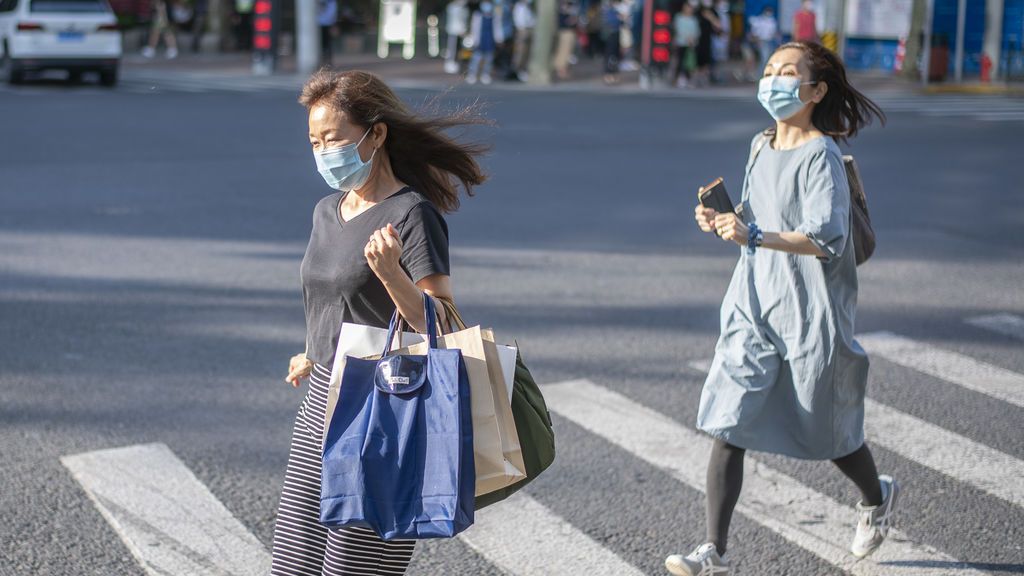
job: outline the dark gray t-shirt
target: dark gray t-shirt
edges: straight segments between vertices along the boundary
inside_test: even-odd
[[[450,269],[447,225],[439,211],[424,196],[407,187],[348,221],[342,221],[339,208],[344,193],[339,192],[323,198],[315,207],[311,237],[300,269],[307,328],[307,357],[315,363],[332,366],[341,324],[347,322],[386,328],[396,308],[383,285],[370,268],[364,255],[364,249],[372,233],[392,223],[398,231],[404,248],[399,262],[414,282],[435,274],[450,275]]]

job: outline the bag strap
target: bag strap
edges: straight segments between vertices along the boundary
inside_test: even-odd
[[[445,311],[448,322],[448,327],[450,332],[460,331],[466,329],[467,326],[456,306],[453,299],[442,297],[437,297],[438,302],[440,302]]]
[[[423,295],[424,314],[429,348],[433,349],[437,348],[438,325],[437,320],[437,313],[433,298],[424,292]],[[383,353],[381,355],[382,358],[387,356],[393,348],[396,333],[400,340],[405,321],[396,309],[389,324],[389,329]]]
[[[752,152],[745,171],[744,185],[741,197],[741,202],[745,204],[749,197],[748,191],[750,174],[758,156],[764,147],[771,140],[766,130],[760,133],[757,141]]]

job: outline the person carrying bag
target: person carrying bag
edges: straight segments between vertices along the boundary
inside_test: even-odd
[[[300,102],[308,110],[308,132],[313,164],[333,193],[323,197],[313,210],[312,230],[300,271],[306,320],[306,351],[291,358],[286,380],[296,387],[308,378],[309,385],[296,415],[274,531],[271,575],[276,576],[339,576],[355,573],[404,574],[414,552],[415,540],[397,537],[387,540],[366,526],[328,527],[321,523],[322,460],[331,369],[340,338],[339,329],[346,322],[385,330],[396,312],[419,333],[427,330],[422,297],[452,297],[447,223],[443,215],[458,209],[461,186],[468,194],[487,179],[476,160],[485,149],[453,140],[445,131],[458,126],[485,123],[471,107],[449,116],[422,117],[412,112],[384,82],[367,72],[323,70],[313,75],[303,87]]]

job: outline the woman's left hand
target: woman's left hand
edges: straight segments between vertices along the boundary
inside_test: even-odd
[[[724,214],[718,213],[715,218],[715,228],[722,239],[728,241],[732,241],[741,246],[745,246],[748,241],[749,230],[746,224],[734,213],[728,213]]]
[[[403,273],[400,263],[403,245],[397,231],[392,225],[388,225],[374,232],[364,249],[364,254],[371,269],[382,282],[388,282]]]

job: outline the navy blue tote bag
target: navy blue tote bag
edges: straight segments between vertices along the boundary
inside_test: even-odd
[[[322,463],[321,523],[328,527],[359,526],[372,528],[383,540],[400,539],[451,538],[473,524],[475,480],[469,380],[460,350],[437,349],[436,315],[432,298],[423,296],[430,348],[426,356],[390,354],[395,332],[401,328],[397,311],[391,320],[388,339],[380,361],[348,357],[342,376],[338,402],[325,441]]]

